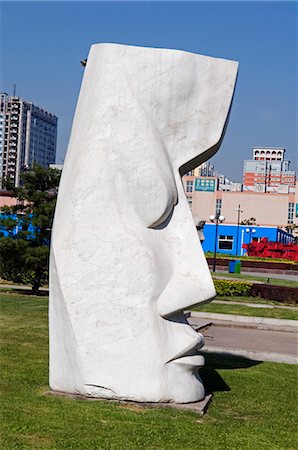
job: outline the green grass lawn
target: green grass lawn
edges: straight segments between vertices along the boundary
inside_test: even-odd
[[[226,314],[234,314],[246,316],[266,317],[268,318],[285,319],[298,320],[298,310],[293,310],[274,308],[267,308],[253,307],[242,305],[224,304],[212,303],[212,302],[201,307],[192,308],[195,311]],[[248,301],[249,297],[241,297]],[[229,297],[232,302],[235,297]],[[217,298],[222,300],[222,297]]]
[[[290,306],[293,308],[297,308],[298,311],[298,307],[293,304],[287,304],[274,300],[270,300],[258,297],[253,297],[249,296],[245,297],[241,296],[221,296],[217,295],[215,299],[220,301],[220,300],[232,302],[247,303],[251,303],[264,305],[279,306]]]
[[[2,442],[0,446],[1,450],[24,449],[72,449],[76,450],[91,449],[95,450],[102,449],[132,450],[137,449],[188,449],[217,450],[249,449],[254,450],[295,449],[298,440],[297,431],[297,367],[292,365],[253,362],[244,358],[226,357],[207,355],[207,364],[202,373],[205,384],[214,396],[207,415],[201,417],[195,413],[166,409],[146,409],[114,403],[98,401],[83,401],[48,395],[48,352],[47,297],[1,294],[1,349],[0,358],[2,399],[1,414]]]
[[[272,278],[264,276],[264,277],[260,276],[256,276],[252,274],[251,275],[245,274],[239,274],[220,271],[218,272],[212,273],[212,276],[217,277],[228,279],[230,278],[235,279],[250,281],[259,281],[265,283],[267,283],[273,285],[285,286],[290,287],[298,287],[298,281],[287,280],[280,278],[281,279],[276,278]],[[298,279],[298,274],[297,277]]]
[[[293,265],[297,264],[297,262],[292,260],[288,260],[283,258],[264,257],[250,256],[242,256],[238,255],[238,256],[234,255],[221,253],[217,253],[216,257],[219,259],[228,259],[232,260],[237,259],[235,260],[254,261],[260,261],[265,262],[263,261],[272,262],[280,262],[285,263],[289,265]],[[214,252],[205,252],[206,259],[207,258],[213,258],[214,256]]]

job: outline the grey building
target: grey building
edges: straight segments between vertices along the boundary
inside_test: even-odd
[[[290,161],[285,159],[285,155],[286,149],[281,147],[255,147],[253,150],[253,159],[244,161],[243,180],[244,190],[267,193],[270,192],[280,194],[295,193],[296,177],[296,172],[290,170]]]
[[[57,126],[57,117],[41,108],[16,96],[10,96],[2,92],[0,95],[0,178],[9,177],[17,187],[20,183],[20,175],[21,171],[32,166],[34,162],[42,166],[46,167],[55,162],[56,154]]]

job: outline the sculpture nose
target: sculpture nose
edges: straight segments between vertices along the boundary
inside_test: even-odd
[[[206,260],[201,248],[199,250],[200,254],[199,263],[192,266],[187,270],[183,270],[183,266],[175,272],[159,297],[158,302],[158,308],[159,314],[163,317],[168,317],[176,313],[192,307],[198,304],[206,303],[210,301],[215,297],[216,293],[214,286]]]
[[[182,190],[182,186],[177,182],[180,200],[174,210],[173,216],[169,226],[169,234],[173,229],[173,234],[169,239],[171,243],[171,250],[170,259],[172,267],[172,274],[166,285],[160,295],[157,303],[159,314],[163,317],[167,317],[190,308],[198,304],[206,303],[210,301],[215,297],[216,293],[210,272],[200,241],[186,198]]]

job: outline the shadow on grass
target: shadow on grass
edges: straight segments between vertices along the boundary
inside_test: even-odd
[[[223,354],[209,352],[204,354],[205,360],[205,365],[200,371],[200,376],[206,389],[206,393],[209,394],[216,392],[223,391],[230,391],[230,388],[221,376],[216,370],[227,369],[229,370],[234,369],[244,369],[252,367],[262,363],[259,361],[251,360],[245,357]]]
[[[32,292],[32,290],[30,289],[16,288],[12,288],[8,286],[7,288],[0,288],[0,293],[3,294],[13,294],[17,295],[38,296],[48,296],[49,294],[48,290],[40,289],[37,294]]]

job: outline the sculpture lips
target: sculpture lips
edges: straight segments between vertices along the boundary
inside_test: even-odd
[[[179,358],[171,362],[182,365],[186,367],[188,367],[187,366],[191,368],[196,367],[201,367],[205,365],[205,361],[204,356],[200,355],[194,355],[190,356],[187,356]]]
[[[196,357],[201,356],[197,354],[197,350],[201,349],[204,345],[205,342],[204,337],[202,334],[198,333],[198,338],[194,341],[188,346],[178,353],[172,358],[168,361],[168,363],[172,362],[184,364],[188,364],[188,362],[192,361],[192,366],[198,364],[194,364],[195,360]]]

